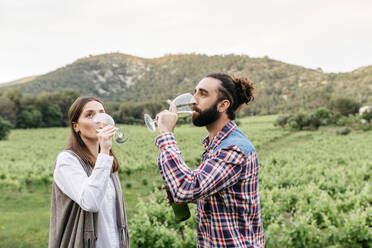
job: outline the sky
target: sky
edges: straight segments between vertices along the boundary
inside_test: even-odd
[[[314,69],[320,67],[325,72],[348,72],[363,66],[372,65],[372,0],[236,0],[223,1],[219,0],[89,0],[0,0],[0,82],[7,82],[24,77],[43,74],[72,63],[79,58],[113,52],[118,52],[146,58],[160,57],[167,54],[196,53],[211,55],[234,54],[261,57],[267,56],[273,59]]]

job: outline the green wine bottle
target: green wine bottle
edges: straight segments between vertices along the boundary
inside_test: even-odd
[[[166,190],[170,205],[172,206],[175,216],[176,221],[180,222],[183,221],[187,220],[190,216],[190,212],[187,203],[175,203],[171,194],[167,186],[166,189]]]

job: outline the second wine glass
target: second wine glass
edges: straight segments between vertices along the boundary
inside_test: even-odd
[[[191,115],[192,113],[191,105],[195,102],[195,100],[194,96],[190,93],[186,93],[178,96],[171,102],[176,106],[178,115]],[[155,120],[152,119],[150,115],[146,114],[144,114],[144,119],[146,126],[153,132],[157,131],[156,130],[156,124]]]

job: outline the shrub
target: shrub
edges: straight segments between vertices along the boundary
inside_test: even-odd
[[[113,111],[112,118],[114,119],[115,123],[123,123],[121,116],[121,112],[119,111],[115,111],[114,113]]]
[[[334,112],[338,112],[343,115],[346,116],[350,115],[348,114],[353,114],[358,113],[360,106],[361,105],[352,99],[344,97],[341,97],[336,99],[331,100],[329,105],[330,109],[334,111]]]
[[[310,121],[308,115],[307,115],[304,113],[298,113],[298,114],[294,116],[293,121],[290,122],[290,124],[291,128],[296,129],[302,130],[305,127],[309,126]]]
[[[286,126],[290,116],[288,115],[279,115],[276,120],[274,124],[274,125],[279,126],[283,128]]]
[[[31,111],[24,110],[20,113],[17,120],[17,125],[15,125],[19,128],[34,128],[42,126],[42,116],[41,112],[35,109]]]
[[[370,109],[369,111],[365,111],[361,116],[361,118],[367,121],[368,122],[372,122],[372,112]]]
[[[312,113],[312,117],[311,120],[312,120],[311,124],[317,126],[317,127],[321,126],[325,126],[331,124],[332,124],[333,113],[328,109],[326,108],[320,108],[318,109]]]
[[[355,123],[358,122],[358,118],[352,115],[347,116],[349,117],[344,116],[340,117],[336,123],[337,126],[351,126]]]
[[[151,197],[145,200],[140,199],[139,203],[137,206],[138,212],[130,222],[130,235],[135,246],[136,247],[148,247],[159,248],[168,247],[183,248],[194,247],[196,246],[195,233],[195,214],[189,220],[182,222],[176,222],[172,208],[168,204],[163,191],[155,190]]]
[[[48,127],[61,126],[63,123],[62,119],[63,115],[60,108],[57,104],[53,104],[48,106],[47,106],[42,113],[43,117],[43,121],[45,126]]]
[[[347,127],[343,127],[336,130],[336,132],[337,135],[346,135],[350,133],[351,131],[351,129]]]
[[[6,139],[8,135],[13,127],[11,123],[9,121],[5,120],[0,116],[0,140]]]
[[[16,120],[16,113],[17,113],[15,104],[9,99],[4,97],[1,97],[0,95],[0,116],[4,119],[13,122]]]

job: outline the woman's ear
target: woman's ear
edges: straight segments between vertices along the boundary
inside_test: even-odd
[[[218,112],[222,113],[227,111],[230,105],[230,101],[226,99],[224,100],[223,100],[219,103],[217,108]]]
[[[77,122],[73,122],[72,124],[72,128],[73,126],[74,131],[78,133],[80,131],[79,126]]]

